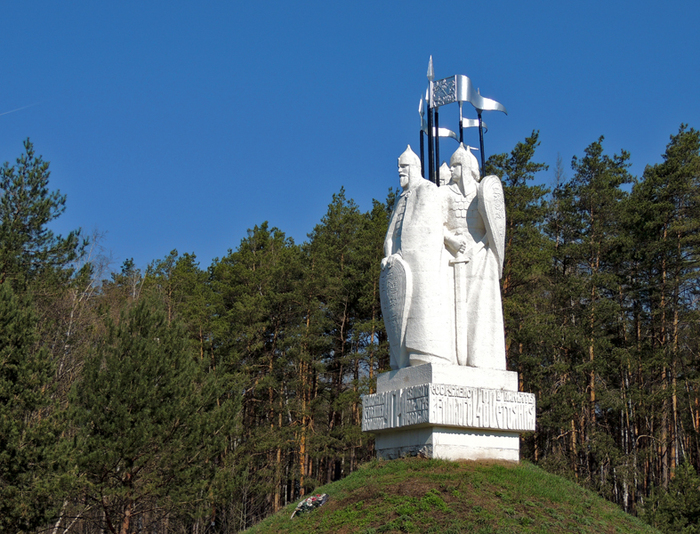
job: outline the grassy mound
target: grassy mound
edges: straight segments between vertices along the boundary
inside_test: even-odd
[[[343,480],[319,488],[313,493],[326,493],[331,497],[324,506],[289,519],[296,505],[291,505],[247,531],[252,534],[284,533],[391,533],[398,532],[421,533],[558,533],[653,533],[657,531],[596,495],[563,478],[550,474],[529,463],[516,464],[473,462],[453,462],[412,458],[403,460],[370,462]]]

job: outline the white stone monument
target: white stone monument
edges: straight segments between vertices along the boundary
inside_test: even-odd
[[[518,374],[506,370],[503,318],[499,279],[502,273],[505,243],[505,205],[500,179],[492,175],[479,180],[478,162],[467,147],[461,144],[450,160],[451,181],[440,187],[422,177],[420,160],[410,147],[399,157],[399,174],[402,191],[395,204],[385,242],[380,281],[382,310],[390,345],[392,371],[380,375],[377,380],[377,393],[363,396],[362,430],[375,433],[375,447],[379,457],[388,459],[409,455],[451,459],[493,459],[519,461],[519,433],[535,429],[535,396],[518,390]]]

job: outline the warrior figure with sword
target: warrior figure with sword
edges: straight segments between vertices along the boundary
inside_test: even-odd
[[[444,264],[451,287],[446,296],[451,305],[447,306],[453,341],[457,364],[475,367],[506,370],[502,304],[499,280],[502,274],[505,239],[505,209],[502,185],[498,177],[492,175],[480,180],[478,161],[468,148],[461,143],[449,162],[453,180],[445,187],[438,188],[443,200],[444,228],[444,241],[447,260]]]

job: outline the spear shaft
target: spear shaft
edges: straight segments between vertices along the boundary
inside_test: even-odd
[[[424,178],[425,176],[424,152],[424,133],[422,128],[421,127],[420,134],[420,151],[421,169],[421,173]]]
[[[482,110],[477,110],[478,115],[479,131],[480,146],[481,158],[481,176],[484,176],[485,157],[484,150],[483,132],[482,117]]]
[[[434,182],[433,164],[434,158],[433,122],[433,110],[430,106],[430,101],[428,104],[428,178],[429,180]]]
[[[435,182],[438,187],[440,185],[439,174],[438,170],[440,165],[439,150],[439,142],[440,138],[439,127],[439,117],[438,110],[439,109],[435,108],[435,129],[436,133],[435,138],[435,167],[433,172],[435,177]]]
[[[430,56],[427,76],[429,83],[429,92],[427,105],[428,117],[428,172],[429,174],[428,179],[435,183],[436,181],[434,169],[434,149],[433,114],[434,110],[433,105],[433,89],[434,72],[432,56]]]

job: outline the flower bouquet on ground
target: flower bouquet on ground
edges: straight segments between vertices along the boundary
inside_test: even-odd
[[[321,506],[328,500],[329,496],[325,494],[319,494],[313,495],[299,502],[291,517],[292,518],[298,513],[303,513],[312,510]]]

